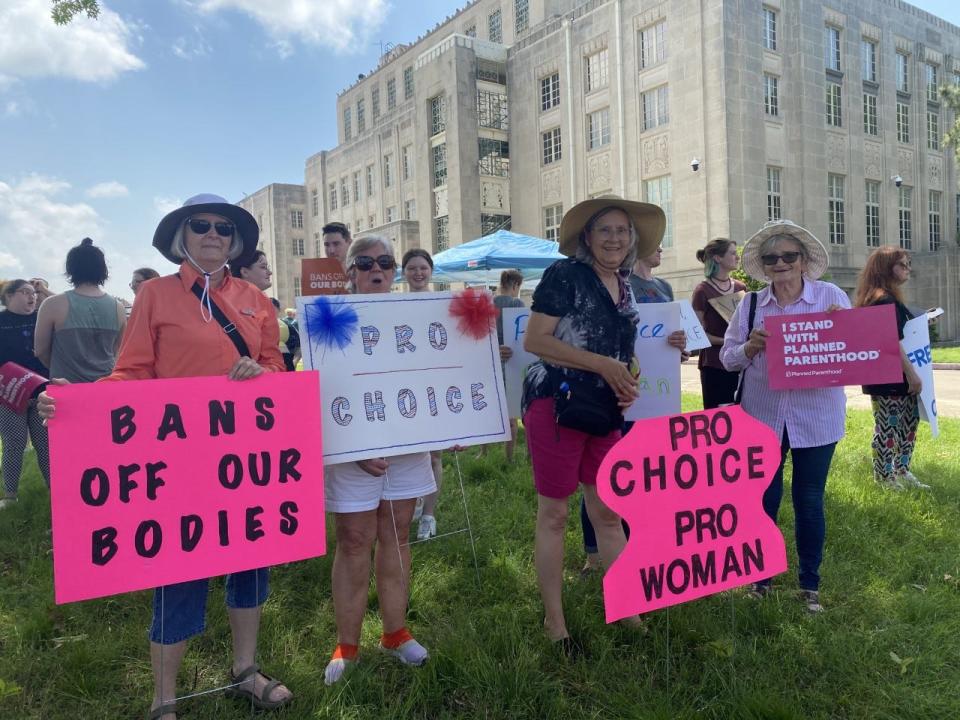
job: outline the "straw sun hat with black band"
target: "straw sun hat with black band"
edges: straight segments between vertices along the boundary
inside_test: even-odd
[[[769,282],[760,255],[761,247],[766,240],[775,236],[785,236],[797,242],[804,250],[806,268],[804,273],[810,280],[818,280],[828,268],[828,254],[822,243],[808,230],[788,220],[767,221],[743,246],[741,261],[743,271],[751,277],[762,282]]]
[[[637,239],[637,258],[647,257],[655,252],[661,243],[666,227],[666,218],[662,208],[653,204],[626,200],[617,196],[609,195],[580,202],[570,209],[562,218],[559,235],[559,252],[570,257],[574,256],[578,250],[579,237],[589,219],[602,210],[615,207],[628,215],[635,230]]]

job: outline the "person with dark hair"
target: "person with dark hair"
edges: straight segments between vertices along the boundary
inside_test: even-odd
[[[238,258],[230,261],[229,266],[231,273],[234,277],[248,281],[265,293],[272,285],[272,271],[267,260],[266,254],[262,250],[258,250],[249,258]]]
[[[901,363],[904,371],[902,382],[862,386],[863,393],[870,396],[875,422],[874,436],[872,444],[874,479],[884,488],[900,491],[907,487],[929,490],[929,485],[920,482],[910,470],[919,420],[919,396],[922,386],[921,378],[901,347]],[[914,316],[904,303],[902,287],[910,278],[912,266],[909,253],[897,247],[884,246],[874,250],[868,258],[859,278],[855,296],[855,307],[891,304],[895,307],[898,335],[903,340],[904,327]]]
[[[336,258],[345,269],[347,256],[352,239],[349,228],[343,223],[339,222],[332,222],[323,226],[322,231],[322,236],[325,254],[329,258]]]
[[[66,262],[66,276],[73,289],[50,298],[42,305],[38,314],[35,338],[35,354],[49,368],[52,377],[63,378],[73,383],[91,382],[110,374],[115,364],[126,322],[126,311],[123,303],[105,292],[102,287],[109,276],[103,251],[94,245],[90,238],[86,238],[68,252]]]
[[[720,362],[720,353],[728,323],[709,300],[744,292],[746,288],[745,284],[732,278],[730,273],[738,268],[739,260],[736,242],[725,238],[712,239],[704,248],[697,251],[696,257],[704,266],[705,280],[697,285],[692,296],[691,304],[712,345],[700,351],[698,360],[704,409],[711,409],[733,402],[740,373],[727,371]]]
[[[40,470],[45,482],[49,487],[49,460],[46,428],[38,414],[35,397],[30,399],[25,414],[19,414],[5,404],[0,404],[0,463],[4,484],[4,495],[0,502],[0,510],[16,502],[22,470],[23,457],[26,451],[28,434],[35,449]],[[0,313],[0,365],[10,361],[42,377],[49,377],[48,370],[35,355],[33,338],[37,319],[37,294],[32,284],[23,278],[7,282],[0,289],[0,303],[4,308]]]
[[[145,281],[159,277],[159,273],[154,269],[147,267],[142,267],[133,271],[131,281],[129,286],[136,297],[141,285]]]

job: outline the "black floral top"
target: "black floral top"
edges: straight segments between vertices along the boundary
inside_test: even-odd
[[[629,364],[634,356],[637,316],[626,272],[619,277],[620,291],[620,303],[615,305],[611,296],[599,277],[591,267],[573,258],[557,261],[546,270],[534,293],[531,311],[560,318],[553,335],[576,348],[615,358]],[[556,367],[540,360],[529,366],[525,375],[522,408],[524,414],[533,400],[552,397],[553,391],[550,375],[556,373],[568,378],[592,380],[598,389],[607,388],[606,382],[597,374],[582,370]]]

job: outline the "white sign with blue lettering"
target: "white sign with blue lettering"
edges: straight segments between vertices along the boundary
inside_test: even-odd
[[[510,434],[497,337],[495,328],[479,340],[458,330],[458,318],[450,314],[451,292],[297,297],[305,369],[320,370],[324,459],[328,464],[510,440]]]
[[[667,344],[667,338],[671,333],[682,328],[678,303],[645,303],[636,305],[639,318],[635,351],[639,363],[638,398],[624,413],[625,420],[636,420],[680,413],[681,406],[680,377],[680,350]]]
[[[504,375],[509,414],[510,418],[519,418],[520,414],[524,377],[528,366],[539,359],[537,356],[524,350],[523,343],[527,324],[531,312],[529,308],[503,308],[502,313],[504,344],[512,350],[512,356],[504,363]]]
[[[690,300],[681,300],[676,302],[678,306],[683,329],[686,335],[686,350],[690,352],[711,347],[712,344],[696,313],[692,307]]]
[[[907,322],[904,327],[903,338],[901,345],[907,357],[916,370],[922,382],[919,407],[921,419],[927,421],[930,425],[932,437],[938,437],[939,433],[937,415],[931,348],[929,336],[928,317],[924,314]]]

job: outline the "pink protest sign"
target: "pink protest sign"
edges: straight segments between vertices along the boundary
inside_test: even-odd
[[[222,376],[212,377],[49,386],[57,401],[56,416],[49,422],[55,593],[57,604],[92,598],[316,557],[325,553],[319,380],[316,372],[268,373],[248,381],[231,381]]]
[[[780,316],[766,319],[764,327],[770,334],[767,340],[767,365],[770,387],[777,390],[900,382],[902,378],[901,358],[894,305],[882,305],[822,313]]]
[[[598,471],[597,486],[600,498],[626,521],[632,532],[625,548],[604,576],[604,597],[607,622],[681,603],[774,576],[787,570],[784,540],[775,523],[763,510],[762,497],[780,463],[780,446],[773,430],[735,406],[713,410],[641,420],[609,452]]]
[[[19,414],[23,414],[31,397],[36,389],[49,380],[15,363],[9,361],[0,366],[0,402]]]

